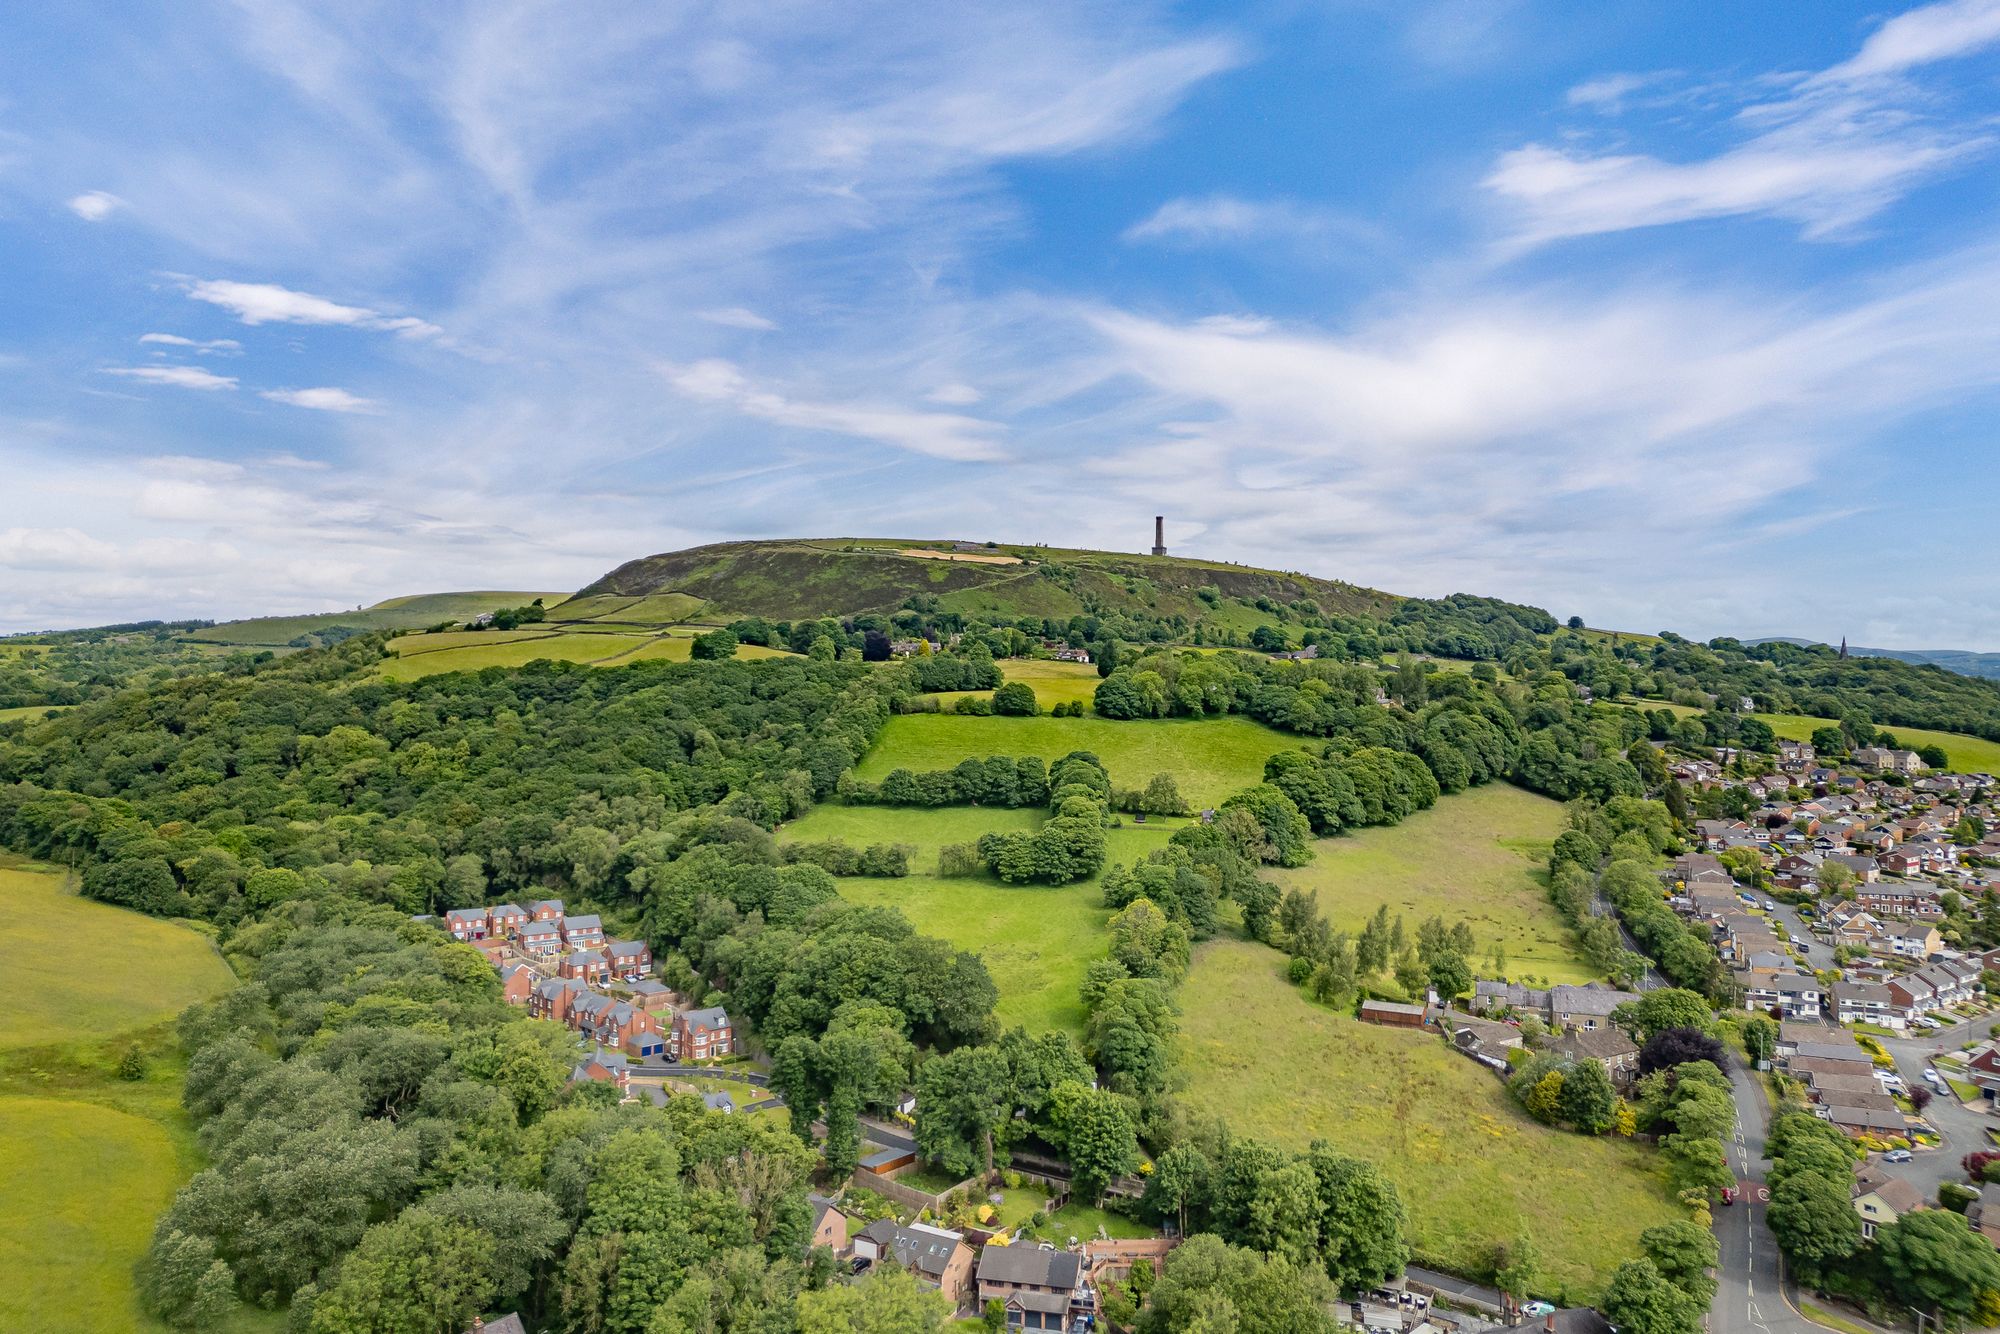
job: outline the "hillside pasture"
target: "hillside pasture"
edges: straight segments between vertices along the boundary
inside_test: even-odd
[[[603,595],[574,599],[564,604],[551,620],[559,623],[580,622],[604,625],[665,626],[683,623],[696,617],[707,605],[699,598],[679,593],[663,593],[634,597]]]
[[[1301,740],[1241,717],[1194,720],[1117,721],[1095,718],[1026,718],[914,713],[891,718],[855,771],[864,780],[877,781],[898,767],[916,770],[949,769],[964,759],[1000,755],[1037,755],[1052,761],[1075,749],[1096,753],[1119,788],[1142,787],[1155,773],[1170,773],[1184,797],[1197,808],[1214,806],[1230,795],[1260,781],[1265,760],[1274,753],[1306,744]]]
[[[1095,691],[1101,680],[1094,665],[1039,659],[1006,659],[1000,663],[1004,681],[1026,683],[1035,691],[1038,705],[1045,712],[1057,704],[1080,703],[1087,708],[1092,707]],[[992,690],[933,692],[945,708],[960,698],[992,698]]]
[[[540,597],[549,608],[560,605],[568,595],[560,592],[478,591],[416,595],[392,598],[366,608],[299,615],[250,618],[192,631],[185,637],[200,642],[230,645],[281,647],[298,638],[341,627],[364,632],[420,629],[446,621],[464,621],[483,613],[527,604]]]
[[[1022,1025],[1033,1033],[1057,1028],[1080,1034],[1084,1017],[1079,993],[1087,966],[1105,954],[1108,911],[1101,906],[1101,876],[1062,887],[1006,884],[987,873],[949,879],[936,875],[938,850],[946,844],[974,842],[984,833],[1032,830],[1047,817],[1041,809],[951,807],[923,810],[866,806],[823,805],[778,831],[782,842],[802,842],[838,839],[858,847],[881,842],[911,845],[914,875],[900,878],[842,877],[840,895],[853,903],[897,906],[919,931],[981,956],[1001,995],[995,1011],[1004,1026]],[[1107,830],[1107,865],[1130,863],[1165,845],[1174,830],[1187,821],[1152,820],[1137,826],[1127,818],[1122,827]]]
[[[1914,750],[1934,745],[1944,750],[1954,772],[2000,774],[2000,743],[1973,735],[1877,723],[1877,730],[1890,733],[1902,747]],[[1767,724],[1779,738],[1809,743],[1813,730],[1825,727],[1839,727],[1839,719],[1793,714],[1756,713],[1751,716]],[[1636,700],[1632,706],[1644,711],[1665,709],[1681,717],[1698,716],[1702,711],[1691,707],[1654,700]]]
[[[590,664],[621,657],[651,642],[654,636],[573,631],[517,638],[498,632],[473,632],[469,637],[480,642],[455,643],[445,648],[427,649],[422,642],[434,636],[407,636],[392,642],[398,645],[409,644],[377,667],[380,674],[389,680],[406,681],[444,672],[475,671],[490,667],[519,667],[540,659]],[[448,632],[455,638],[460,632]]]
[[[1373,1163],[1396,1184],[1409,1216],[1409,1234],[1417,1261],[1475,1273],[1489,1265],[1493,1246],[1527,1233],[1541,1256],[1539,1291],[1584,1302],[1599,1296],[1617,1264],[1636,1255],[1639,1232],[1679,1216],[1653,1152],[1628,1141],[1584,1137],[1540,1125],[1519,1109],[1498,1079],[1427,1032],[1369,1025],[1311,1004],[1283,976],[1285,956],[1260,944],[1231,939],[1203,945],[1182,991],[1182,1064],[1191,1082],[1182,1098],[1192,1111],[1223,1117],[1235,1134],[1302,1150],[1318,1139]]]
[[[1564,826],[1561,804],[1501,782],[1444,797],[1434,808],[1414,814],[1397,826],[1371,828],[1315,842],[1316,857],[1304,867],[1266,871],[1275,883],[1312,893],[1334,927],[1357,934],[1380,905],[1386,905],[1392,918],[1401,915],[1412,937],[1419,922],[1434,914],[1450,924],[1466,920],[1477,940],[1477,955],[1469,961],[1480,976],[1491,976],[1490,949],[1496,940],[1503,946],[1508,977],[1579,983],[1597,976],[1575,953],[1570,932],[1546,897],[1543,866],[1554,838]]]
[[[0,854],[0,909],[11,924],[6,976],[8,1002],[0,1008],[0,1049],[102,1037],[151,1026],[228,988],[235,979],[208,938],[190,929],[79,897],[58,869]]]

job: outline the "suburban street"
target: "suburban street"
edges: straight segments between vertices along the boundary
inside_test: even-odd
[[[1711,1308],[1711,1334],[1808,1334],[1822,1329],[1799,1315],[1785,1296],[1778,1247],[1764,1219],[1763,1185],[1766,1105],[1749,1072],[1732,1055],[1729,1069],[1738,1120],[1732,1143],[1727,1146],[1730,1165],[1740,1183],[1741,1197],[1736,1205],[1717,1205],[1714,1226],[1720,1249],[1717,1293]]]
[[[1830,945],[1821,941],[1810,932],[1808,923],[1800,917],[1795,907],[1777,902],[1774,920],[1783,925],[1797,943],[1797,947],[1811,967],[1817,970],[1828,970],[1834,968],[1834,951]]]
[[[1988,1126],[2000,1127],[2000,1120],[1964,1108],[1947,1090],[1935,1091],[1936,1095],[1923,1116],[1944,1136],[1941,1148],[1915,1154],[1909,1164],[1883,1164],[1883,1169],[1913,1184],[1928,1201],[1935,1201],[1938,1184],[1944,1181],[1965,1181],[1959,1164],[1965,1154],[1976,1149],[1995,1147],[1985,1134]],[[1883,1039],[1883,1044],[1895,1060],[1898,1073],[1910,1088],[1924,1086],[1923,1073],[1935,1052],[1948,1051],[1992,1022],[1986,1018],[1921,1037]]]

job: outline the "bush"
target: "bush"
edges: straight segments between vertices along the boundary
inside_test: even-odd
[[[736,635],[725,629],[697,636],[692,643],[690,651],[691,658],[697,660],[725,660],[735,657],[739,642]]]
[[[1024,682],[1009,682],[997,688],[992,696],[991,707],[992,713],[999,716],[1035,716],[1039,711],[1038,702],[1032,688]]]

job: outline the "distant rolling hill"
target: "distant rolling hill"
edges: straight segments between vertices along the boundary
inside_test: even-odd
[[[392,598],[363,609],[284,616],[260,617],[224,623],[191,632],[186,638],[199,642],[250,647],[316,647],[358,634],[387,629],[406,630],[422,629],[449,621],[462,621],[492,610],[525,605],[540,596],[549,607],[559,604],[568,595],[554,592],[502,591],[473,591],[427,594]]]
[[[576,593],[576,600],[686,595],[707,605],[703,619],[751,615],[783,620],[892,611],[912,596],[935,597],[940,607],[974,617],[1066,617],[1091,611],[1130,611],[1212,622],[1245,610],[1237,600],[1311,601],[1330,614],[1387,615],[1400,600],[1385,593],[1308,575],[1176,557],[953,541],[946,540],[836,539],[731,542],[654,555],[627,562]],[[1217,603],[1198,596],[1205,587],[1220,595]]]
[[[1957,649],[1937,650],[1897,650],[1850,646],[1848,650],[1849,656],[1888,658],[1916,664],[1933,665],[1963,675],[1995,679],[2000,679],[2000,654]],[[1809,646],[1821,641],[1788,637],[1765,637],[1743,641],[1747,644],[1780,643]]]

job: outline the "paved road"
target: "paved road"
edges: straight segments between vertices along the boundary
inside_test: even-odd
[[[862,1133],[867,1140],[886,1148],[895,1148],[910,1152],[917,1151],[916,1142],[910,1133],[899,1127],[875,1118],[865,1117],[861,1119]]]
[[[1711,1308],[1710,1334],[1824,1334],[1824,1330],[1799,1316],[1786,1297],[1777,1246],[1765,1220],[1765,1205],[1760,1197],[1763,1188],[1766,1117],[1766,1103],[1753,1078],[1732,1056],[1728,1062],[1738,1120],[1731,1143],[1726,1146],[1729,1163],[1741,1186],[1743,1198],[1736,1205],[1716,1207],[1714,1228],[1720,1248],[1717,1294]]]
[[[1944,1181],[1965,1181],[1959,1164],[1966,1152],[1994,1146],[1985,1133],[1988,1126],[2000,1128],[2000,1120],[1980,1112],[1967,1110],[1947,1091],[1934,1091],[1935,1096],[1923,1117],[1943,1135],[1943,1146],[1933,1151],[1915,1153],[1910,1164],[1881,1164],[1883,1169],[1913,1184],[1928,1201],[1935,1201],[1938,1184]],[[1898,1072],[1909,1087],[1927,1086],[1922,1076],[1935,1052],[1953,1050],[1957,1043],[1937,1032],[1919,1037],[1881,1039],[1884,1046],[1895,1060]],[[1981,1019],[1941,1033],[1972,1029],[1959,1037],[1958,1041],[1982,1032],[1991,1019]]]
[[[1777,911],[1773,916],[1778,923],[1783,925],[1797,943],[1797,947],[1814,969],[1825,970],[1834,968],[1834,952],[1832,947],[1811,934],[1808,923],[1800,918],[1795,908],[1783,903],[1776,903]]]

